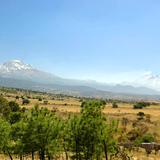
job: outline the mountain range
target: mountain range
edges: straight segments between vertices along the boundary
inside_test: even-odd
[[[159,98],[160,92],[159,93],[160,87],[160,76],[156,76],[151,73],[149,73],[140,78],[142,79],[137,80],[131,84],[126,85],[124,84],[118,84],[112,85],[105,83],[101,83],[94,81],[81,80],[69,79],[63,78],[47,72],[43,71],[40,70],[33,67],[29,64],[25,64],[25,63],[19,60],[11,60],[0,65],[0,86],[19,88],[41,91],[49,92],[59,94],[59,93],[78,96],[96,97],[111,98],[119,98],[144,97],[154,97]]]

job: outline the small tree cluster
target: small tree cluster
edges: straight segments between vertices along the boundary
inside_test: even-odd
[[[136,109],[142,109],[148,106],[150,106],[150,103],[146,102],[136,102],[138,103],[134,104],[133,108]]]

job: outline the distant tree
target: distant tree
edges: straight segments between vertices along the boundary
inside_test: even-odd
[[[118,104],[115,102],[112,103],[112,108],[118,108]]]
[[[105,106],[106,105],[106,101],[104,100],[102,100],[100,101],[101,105]]]
[[[45,104],[43,105],[47,105],[48,103],[48,101],[46,99],[43,103]]]
[[[139,102],[135,104],[134,104],[133,108],[136,109],[142,109],[148,106],[150,106],[150,103],[146,102]]]
[[[27,104],[26,105],[30,103],[29,99],[24,99],[23,98],[22,103],[23,105]]]
[[[143,113],[145,112],[140,112],[136,115],[138,116],[138,120],[140,120],[144,119],[145,114]]]
[[[40,97],[37,99],[40,101],[42,101],[42,98]]]
[[[19,98],[19,96],[14,97],[18,100]]]

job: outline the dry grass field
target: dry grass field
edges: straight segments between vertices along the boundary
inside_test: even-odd
[[[13,100],[20,104],[21,107],[24,107],[29,109],[36,105],[38,105],[41,107],[45,107],[49,109],[50,110],[57,110],[57,111],[61,116],[69,114],[76,114],[80,112],[80,107],[81,103],[79,98],[69,97],[62,97],[64,98],[58,97],[54,97],[50,95],[44,94],[36,95],[38,94],[28,94],[20,92],[16,93],[5,93],[5,95],[3,91],[3,95],[10,101]],[[127,127],[127,131],[132,129],[131,121],[132,122],[136,121],[137,117],[137,113],[142,112],[146,115],[149,115],[151,121],[150,123],[146,122],[145,123],[146,126],[148,126],[150,132],[156,135],[156,139],[160,144],[160,102],[155,102],[158,104],[156,105],[152,105],[143,109],[133,109],[133,104],[131,103],[118,103],[118,108],[112,108],[112,103],[107,103],[103,110],[103,112],[106,116],[107,117],[119,120],[123,120],[121,119],[126,118],[128,119],[130,123]],[[157,154],[153,153],[148,156],[147,156],[145,151],[141,149],[141,150],[128,153],[128,154],[132,156],[134,160],[160,160],[160,153]],[[28,96],[29,97],[30,103],[26,105],[22,105],[22,98],[16,99],[17,94],[20,98],[22,96],[26,97]],[[8,159],[1,155],[0,160],[6,159],[7,160]],[[26,160],[30,160],[29,156],[27,159],[27,157],[23,159]],[[34,97],[41,97],[42,99],[43,100],[38,100],[40,99]]]

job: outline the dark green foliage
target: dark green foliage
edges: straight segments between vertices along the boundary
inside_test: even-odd
[[[5,107],[9,107],[8,102],[6,99],[1,96],[0,97],[0,112],[2,112]]]
[[[40,98],[38,98],[39,101],[43,101],[42,100],[41,96]]]
[[[9,104],[9,106],[12,112],[16,112],[20,111],[20,107],[19,104],[14,101],[10,101]]]
[[[109,154],[114,154],[117,149],[116,141],[113,136],[117,133],[118,124],[117,121],[109,120],[109,121],[103,116],[102,111],[105,105],[105,101],[90,100],[82,102],[80,115],[76,115],[63,120],[58,117],[55,112],[52,112],[46,109],[40,109],[37,104],[32,110],[21,109],[17,103],[13,101],[9,102],[1,96],[0,99],[0,111],[1,115],[0,122],[0,151],[9,156],[11,160],[13,159],[11,155],[17,155],[21,157],[25,155],[32,155],[32,160],[33,160],[35,154],[39,154],[40,160],[51,159],[56,159],[56,156],[60,155],[65,153],[67,159],[69,158],[79,160],[107,159]],[[22,104],[26,104],[26,102]]]
[[[144,112],[140,112],[136,115],[138,116],[138,120],[143,120],[145,115]]]
[[[1,97],[0,98],[0,112],[3,117],[7,119],[9,115],[9,114],[11,111],[11,109],[8,102],[5,98]]]
[[[118,108],[118,104],[115,102],[112,103],[112,108]]]
[[[12,125],[13,124],[21,120],[21,112],[11,112],[9,116],[9,121]]]
[[[37,107],[36,107],[32,109],[30,115],[28,115],[26,125],[25,132],[22,139],[22,143],[25,144],[24,149],[27,152],[32,153],[38,151],[40,154],[41,159],[43,160],[45,155],[51,156],[53,155],[60,150],[60,143],[58,143],[61,127],[61,123],[59,119],[52,113],[50,112],[46,109],[40,109]]]
[[[22,104],[25,105],[29,104],[30,103],[29,99],[26,99],[26,98],[22,100]]]
[[[139,145],[143,143],[151,143],[155,141],[155,139],[153,135],[149,133],[144,134],[142,137],[138,137],[135,141],[135,144]]]
[[[151,143],[155,141],[155,139],[153,135],[148,133],[148,134],[143,135],[142,139],[142,143]]]
[[[4,119],[0,118],[0,151],[5,154],[7,154],[10,158],[11,160],[13,159],[11,153],[12,155],[12,145],[11,132],[11,128],[10,124],[6,121]]]
[[[107,120],[103,117],[102,112],[103,107],[104,109],[104,105],[105,104],[100,101],[95,101],[89,100],[91,101],[84,101],[81,106],[81,116],[75,116],[70,119],[68,125],[67,129],[67,133],[69,133],[67,138],[69,141],[68,143],[69,147],[74,154],[72,158],[78,160],[83,159],[87,160],[94,159],[102,159],[102,157],[106,157],[107,160],[108,156],[108,153],[113,153],[116,149],[116,145],[115,140],[111,138],[117,130],[117,123],[113,121],[109,124],[107,124]]]
[[[42,97],[38,96],[33,98],[38,99],[38,101],[42,101]]]
[[[19,98],[19,96],[14,97],[18,100]]]
[[[150,103],[146,102],[139,102],[135,104],[134,104],[133,108],[136,109],[142,109],[148,106],[150,106]]]
[[[43,103],[45,104],[43,105],[47,105],[48,103],[48,101],[46,99]]]
[[[145,116],[144,112],[140,112],[136,115],[139,116],[145,117],[143,116]]]

